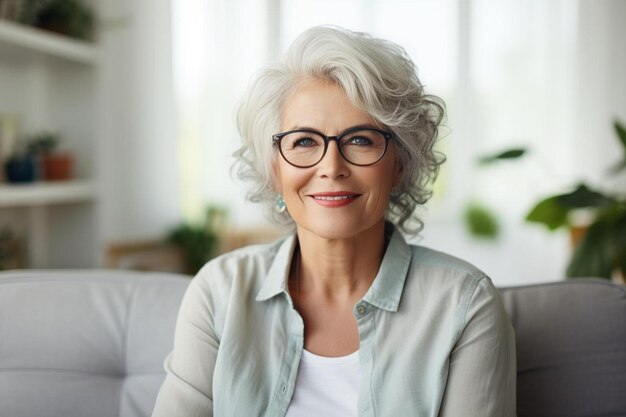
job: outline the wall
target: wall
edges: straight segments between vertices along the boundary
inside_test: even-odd
[[[102,48],[102,62],[99,87],[101,93],[99,129],[101,137],[97,161],[102,187],[100,224],[102,243],[126,239],[159,238],[180,219],[176,160],[177,138],[175,131],[175,113],[172,89],[171,38],[171,13],[169,0],[144,1],[103,1],[99,4],[103,27],[100,43]]]

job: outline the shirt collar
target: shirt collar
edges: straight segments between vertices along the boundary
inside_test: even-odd
[[[282,292],[287,293],[287,283],[291,261],[296,244],[295,234],[284,239],[279,246],[272,263],[256,299],[258,301],[264,301],[269,299]]]
[[[412,255],[411,249],[397,229],[395,227],[377,275],[371,286],[363,298],[363,300],[381,309],[394,312],[398,310],[399,305],[410,264]]]
[[[397,229],[394,229],[377,275],[371,286],[363,298],[363,300],[379,308],[390,311],[397,311],[411,260],[411,249]],[[263,284],[256,298],[257,301],[265,301],[281,293],[287,293],[287,282],[291,260],[296,244],[295,235],[291,235],[280,244]]]

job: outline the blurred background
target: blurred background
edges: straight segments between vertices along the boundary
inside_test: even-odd
[[[245,244],[272,240],[284,233],[268,223],[259,207],[245,201],[246,185],[231,176],[232,153],[239,145],[233,111],[251,76],[262,65],[278,58],[301,31],[317,24],[334,24],[394,41],[406,48],[428,93],[444,98],[448,112],[438,147],[448,158],[436,183],[432,200],[419,211],[426,228],[410,241],[451,253],[478,265],[500,286],[560,280],[569,275],[599,275],[618,280],[626,258],[626,223],[624,215],[626,133],[620,128],[626,119],[626,2],[619,0],[331,0],[39,0],[0,0],[0,210],[0,269],[106,267],[194,272],[208,257]]]

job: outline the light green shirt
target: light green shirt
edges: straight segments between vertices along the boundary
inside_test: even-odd
[[[359,354],[361,377],[358,402],[359,416],[402,417],[510,417],[516,414],[516,365],[514,332],[497,291],[489,278],[476,268],[454,257],[419,246],[408,245],[398,232],[394,230],[375,280],[366,294],[353,308],[360,339]],[[303,346],[303,320],[293,305],[287,289],[287,277],[296,239],[292,236],[273,244],[248,247],[222,256],[208,263],[191,282],[180,308],[173,351],[165,360],[167,375],[156,402],[153,417],[224,417],[285,416],[293,393]]]

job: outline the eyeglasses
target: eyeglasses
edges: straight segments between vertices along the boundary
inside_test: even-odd
[[[301,129],[284,132],[273,135],[273,142],[278,148],[282,156],[290,165],[300,168],[308,168],[317,164],[324,158],[331,140],[336,141],[339,152],[346,161],[356,166],[368,166],[377,162],[385,155],[388,145],[388,141],[394,136],[391,132],[370,128],[354,127],[337,136],[326,136],[316,131],[308,129]]]

